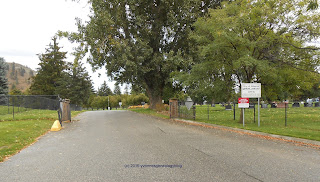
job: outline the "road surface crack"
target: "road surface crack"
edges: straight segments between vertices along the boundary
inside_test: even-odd
[[[164,132],[160,127],[157,127],[160,131],[166,134],[165,130]]]
[[[207,156],[212,157],[214,157],[200,150],[189,145],[188,146],[201,153]]]
[[[258,181],[263,182],[263,181],[247,173],[243,171],[240,172],[242,172],[248,176]]]

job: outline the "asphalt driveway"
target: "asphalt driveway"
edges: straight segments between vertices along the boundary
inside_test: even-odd
[[[116,181],[242,181],[320,181],[320,150],[291,144],[279,141],[263,139],[226,131],[187,125],[169,120],[159,119],[127,111],[91,111],[83,113],[76,118],[74,122],[66,124],[64,129],[58,132],[51,132],[40,138],[38,142],[27,148],[3,163],[0,163],[0,181]]]

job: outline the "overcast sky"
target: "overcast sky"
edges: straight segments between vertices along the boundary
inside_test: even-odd
[[[68,0],[1,0],[0,3],[0,57],[2,57],[8,62],[13,62],[25,65],[35,70],[40,62],[36,54],[45,53],[45,49],[58,30],[65,31],[76,31],[75,18],[78,17],[84,20],[88,17],[90,4],[89,5],[83,0],[79,3]],[[102,84],[104,80],[108,81],[108,79],[104,73],[104,69],[92,74],[90,64],[85,64],[85,66],[92,77],[93,82],[96,89]],[[67,61],[73,62],[73,59],[70,54],[72,51],[72,45],[66,40],[59,40],[60,46],[65,47],[61,50],[68,52]],[[109,82],[108,84],[111,89],[113,89],[113,83]],[[98,72],[102,75],[99,79],[98,77]]]

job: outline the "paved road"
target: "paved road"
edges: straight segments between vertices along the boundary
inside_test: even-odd
[[[59,132],[51,132],[41,138],[38,142],[22,151],[5,162],[0,164],[0,181],[106,181],[234,181],[320,181],[320,150],[298,146],[283,142],[262,139],[225,131],[186,125],[168,120],[162,120],[126,111],[95,111],[82,113],[75,122],[66,125],[64,129]]]

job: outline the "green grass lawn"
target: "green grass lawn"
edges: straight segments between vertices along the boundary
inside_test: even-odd
[[[170,116],[160,113],[150,109],[137,108],[135,109],[128,109],[131,111],[144,114],[150,115],[166,119],[170,119]]]
[[[287,126],[285,126],[285,108],[274,108],[260,109],[260,127],[258,127],[258,110],[256,105],[256,117],[254,123],[254,109],[245,109],[245,128],[240,121],[240,109],[236,108],[236,117],[234,121],[234,111],[232,110],[228,111],[223,107],[217,104],[216,107],[209,107],[209,120],[208,117],[208,106],[196,106],[196,121],[220,125],[236,128],[240,128],[250,130],[263,132],[268,133],[301,138],[320,141],[320,108],[313,107],[309,108],[302,107],[298,108],[292,108],[291,104],[287,110]],[[140,111],[144,109],[137,109],[132,111],[148,114],[156,115],[156,116],[161,114],[151,110],[150,109],[142,111]],[[192,121],[192,116],[188,118]],[[164,116],[162,117],[168,118],[168,116]],[[190,113],[193,111],[189,111]]]
[[[1,115],[12,114],[14,110],[15,114],[16,113],[24,112],[28,110],[30,110],[30,109],[22,107],[20,107],[14,106],[16,107],[11,106],[7,107],[9,106],[0,106],[0,117]]]
[[[18,152],[22,149],[31,144],[35,142],[38,137],[44,134],[49,131],[54,121],[58,119],[57,111],[45,110],[28,110],[28,111],[17,113],[15,115],[15,119],[13,120],[12,114],[0,115],[0,163],[7,157],[13,155]],[[72,111],[71,113],[73,117],[82,111]]]

